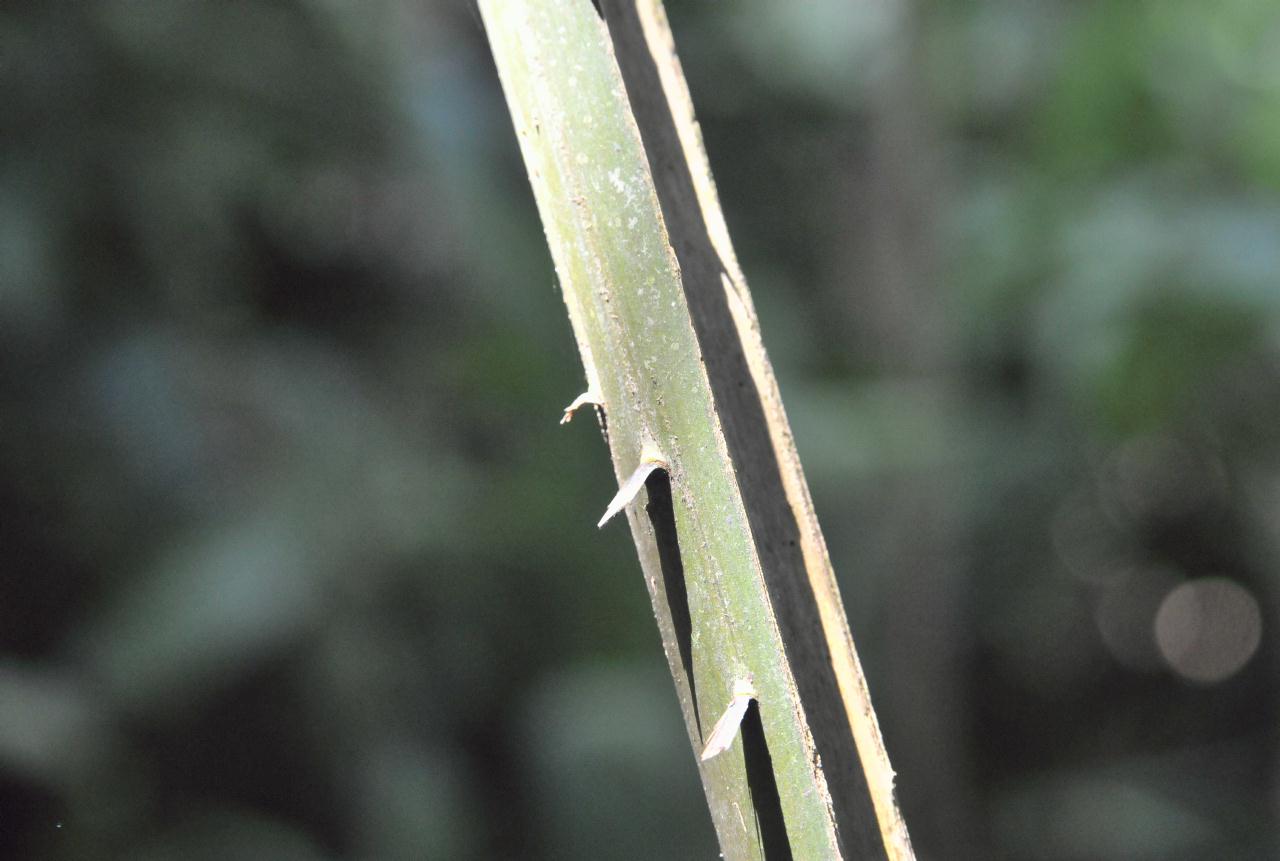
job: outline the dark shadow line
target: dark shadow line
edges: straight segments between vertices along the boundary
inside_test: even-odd
[[[692,624],[687,587],[675,521],[670,479],[665,470],[655,470],[648,478],[645,485],[648,498],[647,513],[653,530],[663,577],[664,590],[681,661],[687,680],[692,709],[700,738],[701,729],[693,667],[692,646]]]
[[[771,757],[763,729],[758,703],[752,700],[744,717],[741,729],[746,775],[752,802],[759,841],[766,861],[791,861],[792,857]]]

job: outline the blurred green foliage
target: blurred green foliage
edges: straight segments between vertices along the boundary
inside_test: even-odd
[[[557,428],[558,409],[582,387],[581,371],[477,16],[462,2],[11,3],[0,16],[0,721],[0,856],[30,858],[715,857],[714,839],[628,535],[592,526],[614,486],[604,446],[590,420]],[[735,240],[751,283],[872,687],[917,849],[926,858],[1269,858],[1278,855],[1276,582],[1280,544],[1280,9],[1263,1],[752,3],[671,3],[671,18]],[[1174,642],[1152,633],[1174,586],[1227,577],[1253,602],[1248,613],[1207,604]],[[1187,654],[1227,661],[1220,680],[1192,681]]]

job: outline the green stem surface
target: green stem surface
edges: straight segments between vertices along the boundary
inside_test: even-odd
[[[665,463],[626,508],[693,746],[700,753],[712,728],[745,682],[756,692],[738,737],[725,752],[700,762],[701,776],[725,858],[911,858],[910,844],[892,797],[892,778],[827,558],[744,282],[728,240],[663,12],[657,0],[601,3],[603,13],[587,0],[481,0],[480,7],[583,361],[589,389],[601,402],[619,485],[648,457]],[[601,488],[602,509],[615,488]]]

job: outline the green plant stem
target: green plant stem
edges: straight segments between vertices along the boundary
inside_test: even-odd
[[[748,682],[756,705],[746,710],[741,735],[726,751],[699,763],[703,784],[725,858],[910,858],[910,845],[892,797],[892,777],[771,370],[761,344],[751,301],[728,239],[662,8],[656,1],[602,3],[602,15],[588,0],[481,0],[480,7],[586,371],[588,390],[603,408],[615,470],[622,485],[645,460],[663,465],[626,508],[693,746],[697,752],[735,695]]]

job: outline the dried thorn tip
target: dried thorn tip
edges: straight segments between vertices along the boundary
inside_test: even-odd
[[[597,525],[600,528],[634,499],[650,474],[656,469],[666,468],[667,464],[663,459],[655,456],[650,456],[642,459],[638,467],[622,485],[614,496]]]
[[[569,422],[573,417],[576,411],[583,406],[589,404],[603,406],[603,402],[597,394],[590,390],[579,395],[564,409],[564,413],[559,423],[563,425]]]
[[[737,734],[751,700],[756,697],[756,692],[749,681],[741,681],[735,685],[733,696],[726,710],[712,728],[700,757],[700,761],[705,762],[725,751],[731,746]]]

